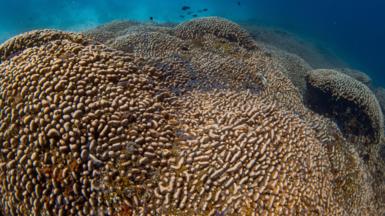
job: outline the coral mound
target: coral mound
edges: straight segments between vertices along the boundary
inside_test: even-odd
[[[178,38],[174,36],[159,32],[151,32],[138,31],[134,32],[130,32],[126,34],[116,38],[108,42],[109,45],[114,48],[122,51],[136,53],[140,53],[145,56],[151,57],[155,57],[166,56],[179,51],[185,51],[189,49],[189,45]]]
[[[85,31],[84,34],[92,38],[97,41],[102,43],[106,43],[110,40],[126,34],[130,32],[136,32],[141,31],[150,32],[157,31],[168,32],[170,26],[173,26],[171,25],[159,25],[145,24],[133,21],[123,21],[119,20],[121,21],[113,21],[109,23],[96,27],[96,28]]]
[[[278,214],[339,214],[341,210],[334,200],[328,172],[324,168],[329,166],[327,157],[320,143],[315,137],[314,131],[307,126],[295,115],[281,110],[274,104],[267,101],[263,101],[248,92],[216,91],[205,93],[193,91],[180,99],[182,115],[178,118],[180,143],[178,147],[179,155],[171,169],[165,173],[165,178],[159,182],[159,186],[155,191],[156,203],[164,208],[164,214],[185,214],[192,215],[196,214],[211,215],[223,214],[236,215],[263,214],[268,212]]]
[[[123,35],[109,40],[106,44],[117,49],[148,59],[151,64],[160,70],[162,75],[169,81],[168,85],[173,87],[173,92],[181,92],[192,89],[207,90],[218,89],[249,90],[255,93],[259,93],[261,98],[267,97],[272,98],[288,109],[301,110],[302,102],[302,96],[295,87],[287,76],[281,73],[281,70],[288,74],[283,61],[277,62],[276,58],[272,58],[271,54],[263,49],[248,50],[242,47],[236,42],[232,42],[212,34],[207,34],[192,40],[184,38],[176,33],[180,30],[180,25],[169,29],[166,33],[163,28],[156,31],[149,32],[146,30],[151,25],[146,25],[146,29],[138,28],[132,28]],[[300,60],[297,67],[296,63],[286,63],[294,66],[287,69],[294,73],[297,68],[303,68]],[[218,26],[212,26],[212,31],[219,32],[223,29]],[[301,84],[305,83],[303,76],[299,75],[303,79]]]
[[[298,89],[302,95],[305,95],[306,91],[306,83],[305,78],[308,72],[312,70],[311,66],[298,56],[284,51],[273,48],[269,48],[272,55],[276,62],[278,62],[281,67],[282,67],[282,71],[291,81]]]
[[[194,19],[190,21],[182,23],[175,27],[175,34],[179,37],[185,39],[198,39],[203,37],[207,34],[211,34],[221,38],[224,38],[231,42],[237,42],[241,46],[250,49],[255,47],[255,43],[252,39],[248,32],[243,29],[237,24],[223,18],[217,17],[206,17],[204,18],[200,18]]]
[[[381,88],[378,88],[375,90],[375,94],[379,102],[382,109],[383,113],[385,113],[385,88],[379,87]]]
[[[110,39],[124,34],[125,30],[133,26],[139,25],[139,23],[138,22],[128,21],[113,21],[113,22],[102,25],[97,27],[97,28],[86,31],[84,34],[91,37],[95,40],[101,42],[106,42]]]
[[[376,98],[370,89],[365,85],[349,76],[334,70],[319,69],[318,70],[311,71],[307,77],[307,81],[309,92],[309,102],[311,107],[318,112],[325,114],[335,119],[342,130],[348,138],[356,139],[367,144],[371,143],[375,144],[380,142],[383,135],[383,115],[379,104]]]
[[[84,36],[80,34],[74,33],[65,33],[61,31],[55,30],[36,30],[19,35],[10,39],[4,43],[0,45],[0,60],[4,61],[5,60],[12,57],[14,55],[16,55],[23,50],[30,47],[37,46],[41,45],[49,41],[58,40],[62,40],[66,39],[78,43],[84,43],[88,42]]]
[[[162,81],[155,70],[147,66],[141,59],[109,49],[101,45],[83,45],[67,40],[55,40],[24,50],[11,60],[1,63],[1,70],[6,69],[1,76],[1,126],[0,130],[1,152],[1,209],[7,215],[26,214],[31,211],[37,214],[65,214],[128,213],[141,214],[148,210],[153,214],[184,214],[191,213],[202,214],[224,212],[231,214],[257,212],[334,214],[341,211],[334,202],[330,175],[322,167],[328,167],[328,160],[313,132],[294,115],[280,111],[273,103],[269,105],[247,92],[192,92],[177,98],[162,88]]]
[[[26,33],[15,38],[32,38],[27,40],[15,40],[11,57],[5,57],[0,66],[0,214],[7,215],[268,215],[374,215],[383,213],[383,203],[373,199],[372,169],[359,157],[354,145],[344,138],[334,122],[306,108],[301,93],[292,82],[304,77],[306,65],[300,58],[267,51],[261,47],[253,48],[255,44],[239,26],[221,18],[205,18],[183,23],[176,27],[124,22],[108,24],[88,34],[93,40],[69,33],[53,32],[54,38],[29,37],[34,33]],[[375,194],[381,194],[385,189],[377,189]],[[183,35],[191,30],[195,33]]]
[[[366,73],[356,70],[348,68],[337,68],[333,70],[336,70],[350,76],[355,79],[361,82],[369,87],[370,87],[372,83],[372,79]]]
[[[4,61],[1,65],[1,97],[0,101],[1,115],[0,141],[1,145],[0,165],[1,173],[1,207],[5,215],[26,215],[32,212],[37,215],[64,215],[73,214],[93,215],[97,212],[112,212],[111,207],[114,203],[124,204],[122,199],[125,193],[143,193],[142,189],[135,187],[151,178],[161,161],[157,159],[166,160],[168,156],[159,148],[170,148],[172,128],[166,124],[171,115],[162,109],[162,92],[153,80],[155,70],[148,67],[142,67],[139,59],[112,50],[100,45],[83,45],[66,40],[56,40],[32,48],[26,49],[10,61]]]

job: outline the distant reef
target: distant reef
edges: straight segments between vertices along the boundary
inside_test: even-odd
[[[267,42],[267,36],[258,36],[235,23],[220,17],[205,17],[177,24],[165,24],[116,21],[79,33],[73,33],[47,29],[24,33],[8,40],[0,46],[0,214],[9,215],[268,215],[383,215],[385,211],[385,156],[383,114],[380,107],[383,102],[383,88],[373,92],[369,77],[338,64],[331,64],[336,69],[314,70],[329,63],[304,45],[299,47],[284,35],[273,37],[273,41]],[[326,110],[321,104],[331,105]]]

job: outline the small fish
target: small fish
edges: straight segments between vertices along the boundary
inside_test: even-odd
[[[190,10],[192,8],[188,6],[183,6],[182,9],[183,11]]]
[[[191,16],[196,17],[199,15],[195,14]]]
[[[178,16],[181,18],[185,18],[185,16],[183,15]]]
[[[206,8],[202,9],[201,9],[197,11],[198,13],[207,12],[209,10]]]
[[[239,1],[237,3],[239,7],[241,4],[241,2]]]
[[[153,17],[148,18],[152,21],[153,21]]]

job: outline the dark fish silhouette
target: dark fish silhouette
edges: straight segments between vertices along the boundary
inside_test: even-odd
[[[154,18],[152,17],[149,18],[152,22]]]
[[[183,15],[181,15],[178,17],[185,18],[185,16]]]
[[[239,1],[237,3],[239,7],[241,4],[241,2]]]
[[[206,12],[209,10],[206,8],[196,11],[199,13]]]
[[[195,14],[191,16],[196,17],[199,15]]]
[[[188,6],[183,6],[182,9],[183,11],[190,10],[192,8]]]

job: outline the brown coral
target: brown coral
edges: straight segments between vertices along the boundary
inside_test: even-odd
[[[272,48],[270,48],[273,57],[278,64],[282,67],[281,71],[287,76],[298,89],[302,95],[305,95],[306,91],[306,76],[308,72],[312,70],[311,66],[301,58],[299,56],[280,50]]]
[[[48,42],[38,47],[26,49],[11,61],[4,61],[1,66],[7,70],[2,76],[1,113],[2,172],[1,185],[3,211],[7,214],[24,214],[31,210],[37,214],[63,214],[107,212],[111,213],[125,209],[123,205],[128,205],[133,211],[139,213],[142,205],[146,205],[154,212],[189,212],[193,210],[202,213],[208,211],[250,212],[261,207],[260,211],[293,212],[335,212],[337,208],[330,199],[330,188],[327,175],[320,168],[328,161],[317,158],[323,157],[322,150],[317,140],[308,135],[308,129],[292,116],[282,113],[271,105],[259,105],[258,99],[248,94],[221,93],[193,94],[172,102],[179,112],[172,108],[166,109],[170,97],[159,89],[153,69],[138,67],[140,63],[131,56],[123,55],[99,45],[84,46],[67,40]],[[210,145],[218,145],[223,151],[210,162]],[[225,162],[222,173],[215,172],[215,167]],[[248,174],[254,166],[257,179],[252,179]],[[186,191],[197,194],[186,201]],[[241,154],[246,150],[255,153],[246,157]],[[219,118],[225,109],[229,115],[223,119]],[[250,167],[249,171],[239,169],[247,163]],[[319,178],[326,179],[314,187]],[[244,146],[233,145],[238,142],[244,142]],[[202,194],[202,189],[209,186],[208,191]],[[293,155],[293,149],[302,149]],[[250,193],[246,188],[260,192]],[[214,144],[221,136],[224,140]]]
[[[150,59],[153,65],[159,69],[172,86],[173,90],[179,92],[184,90],[193,88],[202,90],[213,89],[221,89],[230,88],[234,90],[248,90],[259,93],[261,98],[267,97],[277,101],[284,107],[295,110],[302,105],[302,97],[292,84],[288,78],[283,75],[281,71],[287,72],[282,63],[276,63],[276,58],[272,58],[270,52],[262,49],[258,49],[251,51],[240,47],[238,43],[229,41],[211,34],[206,35],[190,40],[183,40],[172,35],[172,31],[178,32],[178,26],[168,33],[162,31],[158,32],[148,32],[140,30],[136,31],[131,31],[124,35],[109,41],[108,44],[117,49]],[[175,89],[176,85],[179,89]]]
[[[375,92],[376,98],[377,98],[382,109],[383,113],[385,113],[385,89],[381,87],[380,87],[376,89]]]
[[[162,108],[162,100],[166,97],[153,81],[155,69],[140,66],[140,60],[99,45],[82,45],[66,40],[55,40],[24,50],[10,61],[4,61],[1,65],[1,88],[0,138],[1,148],[0,162],[1,172],[0,178],[1,206],[4,215],[26,215],[32,212],[38,215],[62,215],[75,214],[84,215],[111,212],[114,205],[122,205],[123,201],[145,193],[145,188],[142,184],[153,177],[153,172],[159,168],[169,156],[163,155],[163,151],[171,147],[173,132],[167,121],[173,115]]]
[[[379,143],[383,134],[383,115],[378,102],[374,95],[369,88],[362,83],[354,79],[349,76],[334,70],[328,70],[318,69],[310,72],[307,78],[307,82],[309,90],[309,103],[317,112],[324,113],[334,118],[345,134],[347,136],[353,139],[366,143]]]
[[[155,192],[155,202],[164,209],[158,213],[171,214],[197,214],[212,215],[224,213],[232,215],[249,214],[253,213],[258,214],[272,213],[277,214],[334,214],[342,213],[333,198],[330,186],[330,177],[322,167],[329,167],[320,143],[315,139],[313,131],[306,126],[294,115],[281,111],[272,103],[264,103],[252,94],[244,92],[218,91],[204,93],[194,92],[180,99],[182,106],[181,110],[182,114],[178,120],[180,124],[179,132],[180,142],[178,149],[179,155],[170,169],[166,171]]]
[[[128,21],[114,21],[97,27],[96,28],[85,31],[84,34],[91,37],[95,40],[103,43],[106,42],[111,39],[119,36],[124,34],[127,29],[133,26],[139,25],[139,23],[138,22]]]
[[[221,38],[225,38],[229,41],[239,43],[240,46],[250,49],[255,48],[255,43],[252,39],[248,32],[243,29],[237,24],[223,18],[217,17],[207,17],[201,18],[194,19],[190,21],[182,23],[175,27],[175,35],[183,39],[198,39],[202,37],[207,34],[211,34]]]
[[[83,35],[75,33],[63,33],[62,31],[54,30],[38,30],[34,31],[28,32],[27,33],[16,36],[0,45],[0,60],[4,61],[5,60],[12,57],[14,55],[16,55],[23,50],[30,47],[37,46],[41,45],[50,41],[57,40],[64,40],[64,39],[83,44],[89,42]]]
[[[372,79],[365,73],[361,71],[348,68],[337,68],[333,70],[336,70],[350,76],[355,79],[361,82],[369,87],[371,87],[372,81]]]
[[[372,185],[373,181],[371,174],[367,171],[368,167],[360,157],[356,149],[349,143],[338,133],[334,132],[329,133],[330,143],[325,146],[327,150],[327,154],[331,163],[331,171],[333,174],[333,185],[335,198],[340,201],[340,205],[345,207],[349,215],[372,215],[377,213],[373,210],[377,208],[378,201],[376,201]],[[337,131],[335,128],[331,130]],[[328,129],[334,128],[332,127]]]
[[[107,44],[116,49],[121,50],[126,52],[130,52],[143,55],[141,56],[152,57],[169,56],[179,51],[181,52],[189,50],[189,44],[174,36],[165,33],[157,32],[134,31],[126,34],[108,42]]]
[[[99,26],[93,29],[90,29],[84,32],[84,34],[90,37],[99,42],[106,43],[110,40],[112,40],[120,36],[122,36],[130,32],[136,32],[140,31],[145,32],[154,32],[152,31],[168,32],[171,25],[161,25],[145,24],[133,21],[124,21],[120,20],[118,21],[113,21],[109,23]]]
[[[213,33],[191,40],[177,39],[175,45],[169,42],[177,38],[171,32],[131,29],[119,37],[114,36],[107,44],[122,41],[121,51],[127,46],[132,48],[123,53],[107,47],[90,43],[78,43],[71,40],[48,40],[16,53],[14,58],[4,61],[0,66],[1,73],[0,124],[0,183],[1,210],[5,214],[26,214],[31,211],[37,214],[70,214],[89,215],[95,214],[126,215],[149,214],[189,215],[208,214],[326,214],[372,214],[371,191],[363,181],[366,174],[359,157],[349,157],[353,152],[336,147],[336,143],[349,145],[335,138],[339,133],[330,121],[307,110],[302,103],[301,95],[284,73],[284,67],[269,53],[260,49],[249,50],[239,46],[239,41],[231,41]],[[188,49],[179,48],[186,45]]]

